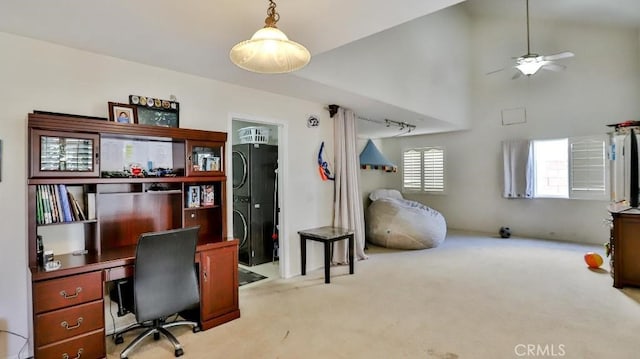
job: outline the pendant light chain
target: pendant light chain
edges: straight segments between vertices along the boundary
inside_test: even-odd
[[[265,20],[265,27],[272,27],[277,28],[276,24],[279,20],[279,13],[275,11],[276,5],[275,1],[269,0],[269,6],[267,12],[268,17]]]

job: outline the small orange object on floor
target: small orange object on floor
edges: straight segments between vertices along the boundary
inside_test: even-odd
[[[589,268],[599,268],[603,263],[603,258],[598,254],[594,252],[589,252],[584,255],[584,259]]]

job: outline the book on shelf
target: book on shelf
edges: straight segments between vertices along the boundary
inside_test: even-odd
[[[44,224],[43,208],[41,194],[40,194],[38,186],[37,188],[36,186],[36,223],[39,224]]]
[[[67,192],[67,195],[70,208],[72,217],[74,221],[80,221],[82,220],[78,211],[73,201],[73,195],[69,192]]]
[[[82,208],[71,191],[67,191],[68,194],[70,205],[72,209],[75,219],[79,221],[83,221],[87,219]]]
[[[52,211],[48,191],[45,185],[39,185],[37,191],[40,195],[42,203],[43,209],[43,224],[48,224],[53,223]]]
[[[54,223],[54,217],[53,213],[54,209],[48,185],[41,185],[44,201],[46,205],[47,215],[48,219],[47,219],[46,223]]]
[[[85,197],[87,211],[86,216],[87,220],[92,220],[96,219],[96,194],[94,193],[86,193],[86,199]]]
[[[70,222],[74,221],[72,214],[67,191],[66,185],[62,184],[57,185],[58,189],[59,199],[60,208],[62,209],[62,218],[64,222]]]
[[[53,223],[56,223],[61,222],[60,217],[60,212],[58,204],[57,196],[57,192],[55,189],[54,185],[49,185],[48,184],[47,189],[52,207],[52,215]]]

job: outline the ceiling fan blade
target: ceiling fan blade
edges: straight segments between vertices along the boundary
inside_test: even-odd
[[[545,60],[550,61],[562,59],[571,57],[575,56],[574,53],[567,51],[559,53],[545,56],[543,56],[544,61]]]
[[[505,68],[499,68],[501,69],[494,70],[486,73],[485,75],[489,75],[492,74],[505,70]]]
[[[558,64],[553,63],[549,63],[549,64],[544,65],[543,64],[542,69],[553,71],[557,71],[556,72],[565,70],[566,68],[566,66]]]

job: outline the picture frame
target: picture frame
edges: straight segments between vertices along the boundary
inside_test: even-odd
[[[109,108],[109,121],[120,123],[137,124],[138,120],[137,107],[133,105],[112,102],[108,102]]]
[[[214,190],[213,185],[209,184],[207,185],[201,185],[202,189],[201,198],[202,206],[214,206],[215,200],[215,194]]]
[[[200,198],[201,192],[200,194],[201,188],[200,186],[188,186],[187,201],[187,207],[190,208],[196,208],[201,206]]]
[[[165,127],[179,128],[179,103],[175,101],[136,95],[129,95],[129,104],[137,107],[137,124]]]

